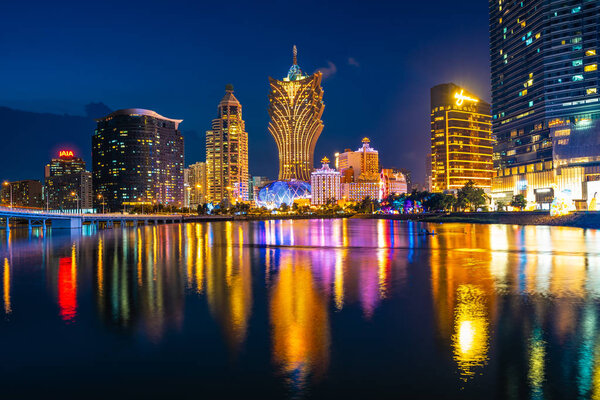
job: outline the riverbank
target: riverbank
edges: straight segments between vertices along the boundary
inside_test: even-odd
[[[378,219],[408,220],[437,223],[469,223],[492,224],[531,225],[563,226],[596,229],[600,229],[600,212],[574,212],[568,215],[560,216],[550,216],[549,212],[539,211],[533,211],[531,212],[497,212],[449,213],[402,214],[398,215],[373,215],[372,217]]]

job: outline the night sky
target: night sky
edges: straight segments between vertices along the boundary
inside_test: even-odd
[[[280,79],[286,75],[292,61],[292,45],[298,45],[298,64],[308,73],[320,69],[324,74],[324,130],[316,146],[315,161],[347,148],[359,148],[361,137],[370,136],[372,146],[380,151],[382,166],[413,169],[416,181],[422,181],[429,144],[429,90],[432,85],[453,81],[489,101],[488,1],[477,0],[447,1],[257,1],[43,1],[3,2],[0,17],[0,105],[10,109],[84,117],[86,103],[105,103],[110,109],[149,108],[167,117],[184,119],[180,126],[186,141],[186,164],[205,160],[204,137],[228,82],[234,85],[236,97],[241,101],[249,139],[250,174],[276,177],[278,168],[276,144],[268,132],[267,96],[269,76]],[[0,179],[43,179],[43,167],[59,147],[74,147],[89,163],[94,125],[90,118],[58,118],[5,110],[0,115],[0,134],[5,146],[0,162]]]

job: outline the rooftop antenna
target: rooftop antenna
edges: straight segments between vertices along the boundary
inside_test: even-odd
[[[293,45],[293,65],[297,65],[297,49],[296,45]]]

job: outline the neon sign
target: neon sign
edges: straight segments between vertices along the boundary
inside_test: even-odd
[[[74,157],[74,154],[72,150],[61,150],[59,153],[59,157],[61,158],[70,157]]]
[[[464,90],[465,89],[461,89],[461,91],[455,93],[454,98],[456,98],[456,104],[457,106],[461,106],[465,100],[477,103],[478,101],[478,99],[467,96],[463,94]]]

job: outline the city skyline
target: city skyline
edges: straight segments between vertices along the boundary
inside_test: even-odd
[[[267,76],[282,77],[289,65],[289,49],[295,43],[302,52],[302,64],[311,67],[307,72],[322,71],[325,75],[323,83],[327,105],[323,118],[325,126],[316,148],[317,158],[326,155],[331,158],[349,143],[355,143],[365,136],[376,137],[381,148],[389,149],[381,163],[385,165],[415,170],[416,181],[421,181],[424,169],[422,160],[428,145],[428,116],[420,111],[428,107],[428,89],[435,84],[452,81],[462,83],[489,101],[487,5],[466,2],[451,7],[440,2],[433,10],[424,11],[409,5],[383,5],[388,13],[368,13],[369,22],[363,22],[355,4],[343,3],[350,12],[340,20],[331,17],[331,12],[326,10],[316,21],[304,21],[307,11],[299,11],[290,22],[291,28],[273,36],[267,27],[264,34],[239,35],[241,29],[249,30],[275,20],[275,9],[269,9],[246,24],[226,32],[227,37],[236,36],[244,42],[225,56],[209,43],[217,37],[214,33],[203,39],[189,40],[191,33],[212,29],[223,20],[207,21],[207,27],[189,26],[188,30],[178,27],[169,36],[169,46],[160,47],[168,55],[140,69],[136,57],[122,57],[118,70],[103,61],[125,51],[129,39],[145,33],[148,40],[135,41],[142,52],[157,36],[139,23],[133,25],[140,33],[133,34],[131,27],[120,25],[112,32],[86,32],[87,44],[95,48],[95,52],[71,53],[71,49],[84,47],[83,38],[74,38],[66,44],[65,57],[58,59],[41,54],[42,59],[28,69],[36,75],[34,80],[23,80],[23,74],[11,61],[6,67],[12,78],[0,78],[5,93],[0,98],[0,105],[16,109],[61,114],[81,115],[85,104],[102,101],[112,110],[135,107],[155,110],[164,115],[176,115],[184,119],[181,128],[186,141],[186,162],[203,161],[205,123],[214,117],[214,104],[211,100],[221,95],[223,84],[232,83],[240,94],[238,98],[244,104],[249,142],[250,173],[275,178],[276,146],[268,132],[267,93]],[[80,126],[71,131],[63,129],[64,139],[52,141],[33,127],[23,125],[32,117],[18,115],[19,119],[8,128],[40,139],[40,149],[35,149],[32,156],[47,159],[54,153],[54,147],[73,147],[90,164],[91,158],[87,151],[94,124],[88,121],[89,131]],[[416,47],[409,42],[387,39],[380,43],[369,26],[376,26],[404,37],[413,33],[424,18],[436,18],[450,34],[443,35],[444,44],[439,45],[440,33],[420,33],[420,45]],[[14,58],[42,45],[49,38],[24,35],[13,43],[0,42]],[[41,172],[13,168],[12,155],[0,163],[0,168],[9,180],[41,176]],[[98,19],[110,12],[109,8],[87,13],[84,5],[70,10],[67,26],[77,29],[76,17]],[[172,10],[173,15],[186,19],[184,14],[197,15],[193,7],[175,4]],[[447,60],[445,68],[433,67],[433,51]],[[122,14],[127,15],[136,12],[135,3],[123,5]],[[18,138],[9,138],[9,144],[22,147],[26,144]],[[342,38],[337,32],[350,26],[357,27]],[[20,12],[17,5],[9,5],[7,15]],[[231,10],[234,20],[241,18],[242,10]],[[46,6],[42,5],[33,12],[35,20]],[[150,1],[144,14],[157,10]],[[151,78],[154,86],[148,88],[142,83]],[[468,23],[472,21],[478,24],[476,33]],[[207,57],[215,60],[210,63],[203,62]],[[36,30],[45,26],[41,20]],[[56,76],[46,75],[51,69]],[[446,19],[449,14],[453,15],[452,21]],[[321,27],[317,36],[315,26]],[[101,43],[110,44],[107,50]]]

